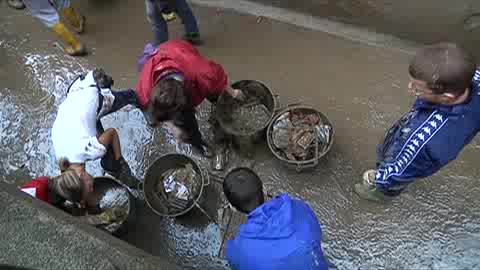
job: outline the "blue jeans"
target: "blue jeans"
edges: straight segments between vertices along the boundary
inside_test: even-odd
[[[162,5],[161,1],[155,0],[145,0],[146,12],[147,17],[148,21],[152,24],[154,35],[154,46],[156,47],[160,44],[168,40],[168,26],[161,13]],[[196,19],[188,3],[184,0],[176,0],[174,9],[183,22],[187,34],[195,33],[199,33],[199,31]]]
[[[21,0],[25,5],[32,15],[38,19],[48,27],[50,28],[57,24],[60,20],[59,12],[68,7],[70,7],[70,0],[55,0],[51,1],[47,0]]]

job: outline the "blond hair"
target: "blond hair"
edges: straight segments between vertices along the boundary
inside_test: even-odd
[[[59,163],[60,171],[62,172],[66,171],[71,165],[70,161],[66,157],[62,157],[59,159]]]
[[[84,185],[78,174],[74,170],[68,169],[61,173],[61,175],[54,177],[49,180],[49,189],[53,191],[60,196],[65,199],[74,202],[81,202],[85,189]]]

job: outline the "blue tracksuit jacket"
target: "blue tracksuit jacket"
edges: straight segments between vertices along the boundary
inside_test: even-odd
[[[472,81],[470,97],[465,103],[449,106],[434,104],[417,99],[413,105],[412,109],[406,114],[387,132],[383,144],[379,145],[378,152],[377,172],[375,178],[377,186],[388,195],[397,195],[407,184],[412,182],[416,179],[431,176],[451,161],[455,159],[464,147],[472,140],[479,130],[480,126],[480,71],[477,70]]]

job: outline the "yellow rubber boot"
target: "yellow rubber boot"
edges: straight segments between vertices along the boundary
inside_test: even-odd
[[[85,20],[86,20],[84,16],[78,14],[73,7],[69,7],[64,9],[63,8],[62,14],[64,18],[68,21],[73,28],[75,32],[79,33],[79,34],[84,32]]]
[[[66,27],[62,22],[58,22],[60,23],[55,24],[52,29],[66,44],[65,51],[66,53],[72,56],[79,56],[84,55],[87,53],[86,49],[83,44],[80,43],[77,39]]]

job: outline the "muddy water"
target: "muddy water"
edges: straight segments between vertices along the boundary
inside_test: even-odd
[[[360,180],[362,172],[374,165],[375,146],[386,128],[407,109],[412,100],[405,93],[407,55],[389,49],[374,48],[276,22],[218,10],[196,8],[207,44],[200,50],[224,65],[233,79],[256,79],[264,82],[280,95],[282,105],[300,100],[323,111],[334,124],[336,130],[335,145],[315,170],[298,174],[284,168],[267,151],[265,145],[258,146],[255,167],[271,193],[288,192],[309,202],[314,209],[324,228],[323,245],[328,258],[341,269],[381,269],[385,268],[410,269],[468,269],[479,268],[480,213],[477,208],[480,199],[475,162],[480,146],[478,139],[467,147],[457,160],[437,175],[415,184],[401,197],[387,205],[372,204],[359,199],[352,191],[352,184]],[[15,169],[23,165],[29,177],[58,174],[50,138],[50,129],[58,106],[63,99],[67,85],[78,73],[99,66],[111,72],[118,88],[134,87],[136,80],[136,57],[150,36],[150,29],[143,16],[143,3],[136,1],[85,1],[80,7],[88,17],[88,30],[83,39],[94,54],[82,60],[65,56],[58,47],[53,46],[54,38],[48,30],[22,12],[14,12],[1,6],[0,15],[0,172],[2,180],[22,183],[27,179]],[[222,267],[222,262],[216,259],[221,244],[222,228],[196,210],[182,219],[160,218],[140,202],[137,207],[137,223],[131,224],[125,240],[153,254],[200,269]],[[164,129],[149,129],[139,111],[128,108],[104,119],[104,127],[116,127],[120,133],[124,156],[138,177],[143,177],[146,167],[162,153],[177,151],[199,157],[190,147],[176,144]],[[200,204],[213,219],[221,220],[223,213],[219,185],[212,182],[206,189],[206,197]],[[202,106],[199,116],[204,134],[208,132],[208,106]],[[102,173],[97,162],[87,168],[97,175]],[[174,36],[180,33],[181,25],[172,25]],[[230,165],[251,162],[232,160]]]

